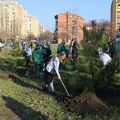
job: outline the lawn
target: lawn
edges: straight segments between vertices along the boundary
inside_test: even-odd
[[[63,95],[57,98],[51,94],[49,94],[45,92],[43,92],[43,81],[41,80],[35,79],[33,75],[30,75],[30,77],[25,77],[24,74],[25,73],[24,66],[25,65],[23,56],[17,57],[13,57],[7,53],[11,50],[7,48],[0,52],[0,120],[52,120],[103,120],[97,116],[90,116],[88,115],[84,116],[84,117],[68,111],[65,105],[64,106],[64,101],[68,101],[67,100],[66,94],[60,82],[55,77],[55,88],[57,92],[61,95]],[[106,96],[102,97],[107,99],[103,99],[112,107],[113,112],[109,118],[104,118],[107,120],[107,119],[112,120],[120,120],[120,112],[118,108],[120,107],[120,99],[119,94],[117,97],[108,95],[106,98]],[[61,70],[61,75],[65,84],[67,88],[73,98],[73,93],[71,85],[70,86],[68,82],[70,78],[74,80],[73,72],[71,70],[71,66],[69,65],[67,71],[63,70]],[[52,53],[54,54],[56,53],[57,45],[53,45],[52,48],[54,52]],[[63,99],[62,100],[62,96],[65,97],[64,99]]]

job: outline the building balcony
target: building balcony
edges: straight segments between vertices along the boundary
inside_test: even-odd
[[[120,20],[117,20],[117,24],[119,24],[120,22]]]
[[[120,18],[120,14],[117,14],[117,17]]]

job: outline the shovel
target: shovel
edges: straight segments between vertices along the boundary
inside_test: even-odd
[[[63,82],[62,79],[59,79],[63,86],[67,94],[68,97],[69,95],[68,91]]]

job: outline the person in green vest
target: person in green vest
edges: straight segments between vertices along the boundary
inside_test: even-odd
[[[120,72],[120,41],[113,41],[112,44],[112,48],[111,52],[112,50],[112,55],[113,59],[117,60],[118,64],[118,69]]]
[[[62,64],[63,68],[66,69],[68,56],[69,56],[69,46],[66,45],[66,42],[63,42],[63,45],[60,50],[60,53],[63,52],[66,54],[66,60],[64,64]]]
[[[42,78],[42,64],[43,60],[42,51],[42,47],[38,44],[36,44],[36,48],[33,50],[32,54],[32,58],[34,63],[35,71],[35,76],[36,78],[40,77],[41,80]]]
[[[58,46],[57,50],[57,54],[60,54],[62,52],[61,49],[61,48],[65,42],[65,40],[63,40]]]
[[[47,40],[46,45],[52,52],[52,50],[51,45],[49,40],[48,42]]]
[[[60,50],[60,54],[61,52],[65,52],[67,58],[68,58],[69,52],[69,48],[66,44],[66,42],[64,42]]]

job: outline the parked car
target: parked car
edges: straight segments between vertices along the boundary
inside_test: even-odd
[[[4,49],[4,46],[0,41],[0,52],[3,47]]]

